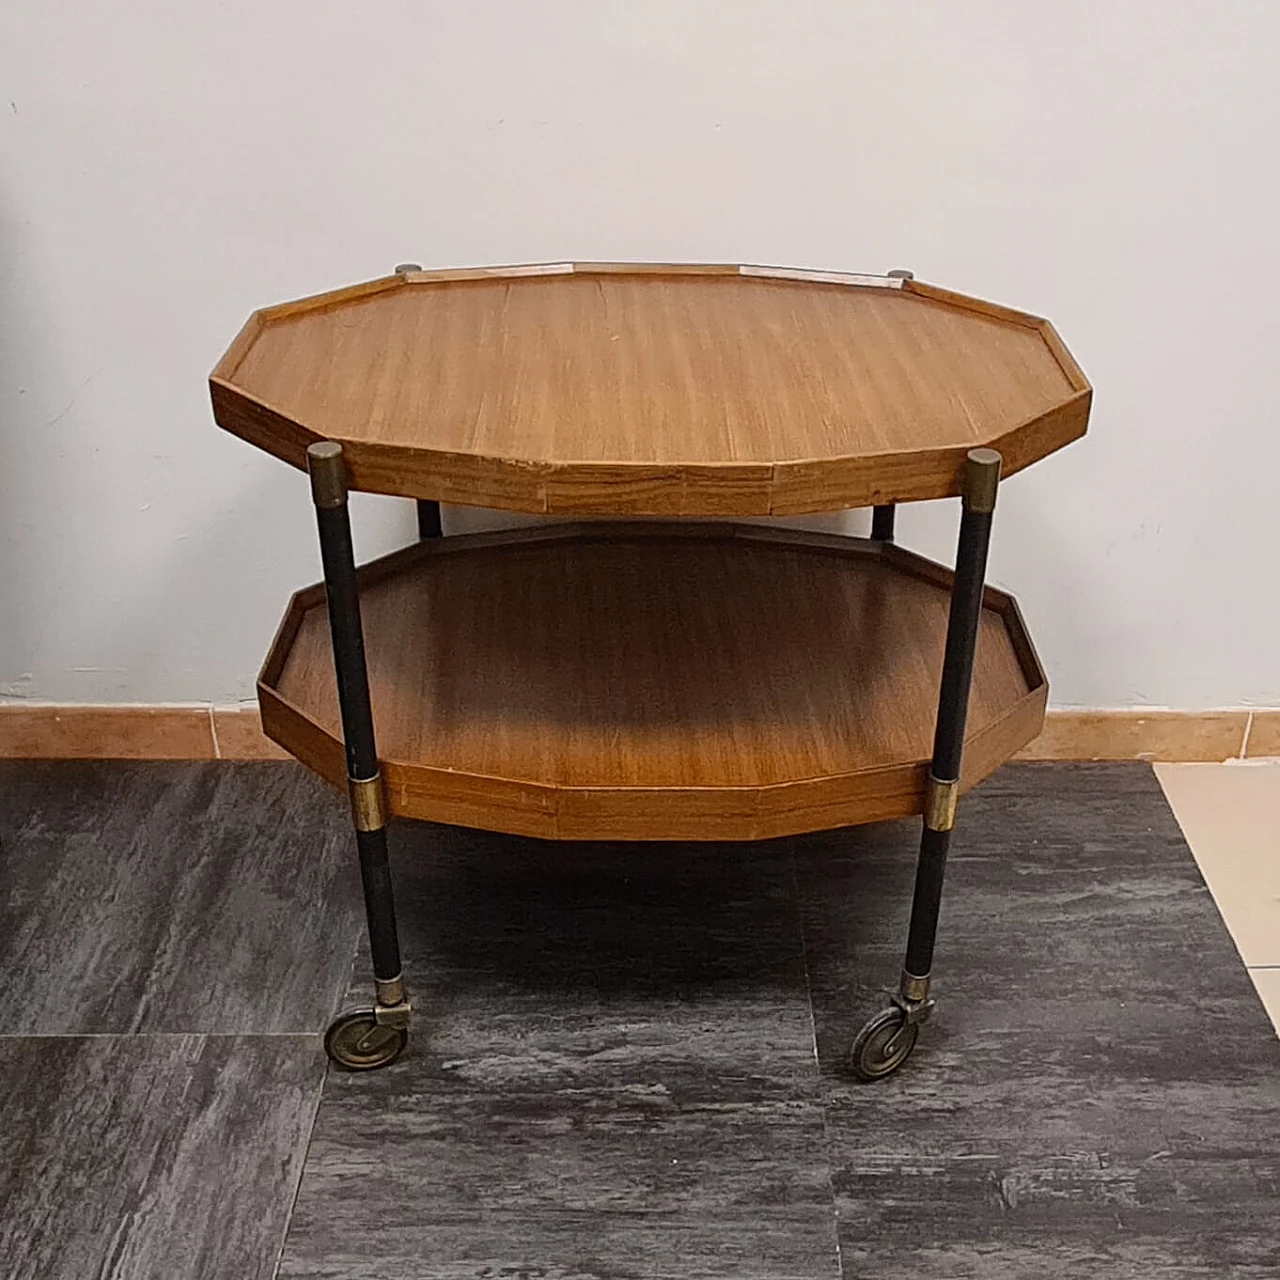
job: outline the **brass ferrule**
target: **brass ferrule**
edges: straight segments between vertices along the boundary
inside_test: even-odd
[[[932,830],[942,832],[952,830],[955,826],[959,789],[959,780],[943,781],[931,775],[928,780],[924,814],[924,825]]]
[[[307,450],[307,463],[311,480],[313,500],[316,507],[324,509],[338,508],[346,504],[348,487],[342,445],[332,441],[322,441],[309,446]]]
[[[392,1006],[403,1004],[405,1000],[405,991],[402,976],[387,980],[375,980],[376,1001],[379,1005]]]
[[[918,976],[913,975],[904,969],[900,979],[899,994],[903,1000],[913,1003],[921,1003],[928,999],[931,979],[930,975]]]
[[[348,778],[351,809],[355,826],[358,831],[378,831],[386,825],[386,818],[383,791],[380,774],[376,774],[372,778],[364,779]]]
[[[1001,453],[988,448],[976,448],[968,451],[964,485],[964,506],[975,513],[991,513],[994,509],[1002,465]]]

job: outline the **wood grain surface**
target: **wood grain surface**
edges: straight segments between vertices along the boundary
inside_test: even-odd
[[[391,810],[402,815],[557,838],[751,839],[919,813],[932,737],[948,608],[950,573],[896,548],[845,538],[727,526],[578,526],[425,542],[363,569],[362,602],[375,720]],[[319,588],[298,596],[264,668],[260,689],[264,727],[280,744],[336,784],[346,777],[327,620]],[[1037,735],[1048,687],[1009,598],[989,590],[979,638],[964,781],[970,786]]]
[[[547,513],[741,515],[807,511],[958,494],[965,451],[978,444],[1000,447],[1011,473],[1084,433],[1090,387],[1051,327],[1037,318],[913,282],[763,268],[634,269],[614,264],[557,264],[547,268],[408,274],[256,313],[210,379],[218,423],[300,467],[307,444],[319,438],[343,441],[354,487],[412,496]]]

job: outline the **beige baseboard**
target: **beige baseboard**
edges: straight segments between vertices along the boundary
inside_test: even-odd
[[[138,706],[134,705],[70,706],[0,703],[0,758],[48,759],[253,760],[288,758],[287,754],[264,736],[256,707],[218,708],[207,706]]]
[[[1165,762],[1214,761],[1275,753],[1280,749],[1280,710],[1226,710],[1190,711],[1130,709],[1092,711],[1069,709],[1049,710],[1042,734],[1016,757],[1031,760],[1115,760],[1138,759]]]
[[[170,760],[262,760],[287,758],[285,753],[263,735],[256,707],[218,708],[207,706],[55,706],[11,702],[0,704],[0,758],[104,758]],[[1050,709],[1043,734],[1017,757],[1028,760],[1115,760],[1138,759],[1173,762],[1280,756],[1280,709],[1195,711],[1127,709],[1097,710]]]

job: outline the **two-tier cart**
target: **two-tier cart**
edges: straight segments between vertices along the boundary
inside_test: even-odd
[[[864,1079],[886,1076],[906,1059],[932,1009],[930,977],[944,867],[958,796],[1039,734],[1048,686],[1013,599],[983,584],[998,481],[1084,434],[1090,385],[1047,321],[916,282],[907,271],[873,276],[756,267],[571,264],[446,271],[401,267],[388,277],[254,314],[210,377],[219,425],[311,474],[325,581],[294,596],[258,681],[265,732],[320,776],[350,789],[377,990],[374,1006],[339,1016],[325,1039],[330,1057],[351,1069],[384,1065],[405,1047],[411,1010],[401,971],[386,840],[388,818],[426,819],[555,840],[752,840],[922,814],[923,829],[905,960],[897,995],[854,1038],[849,1066]],[[419,543],[356,569],[347,510],[349,489],[419,499]],[[895,503],[957,496],[964,500],[954,573],[894,545]],[[564,522],[498,533],[440,537],[440,501],[562,517]],[[850,538],[724,521],[874,506],[871,538]]]

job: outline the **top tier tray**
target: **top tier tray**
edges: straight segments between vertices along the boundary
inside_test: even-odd
[[[798,513],[959,495],[967,450],[984,445],[1001,451],[1007,476],[1084,434],[1090,406],[1090,385],[1048,321],[907,279],[745,266],[653,266],[575,263],[458,271],[412,271],[255,312],[210,378],[215,417],[221,426],[302,469],[308,445],[324,439],[342,443],[351,488],[536,513],[575,515],[757,515]]]

